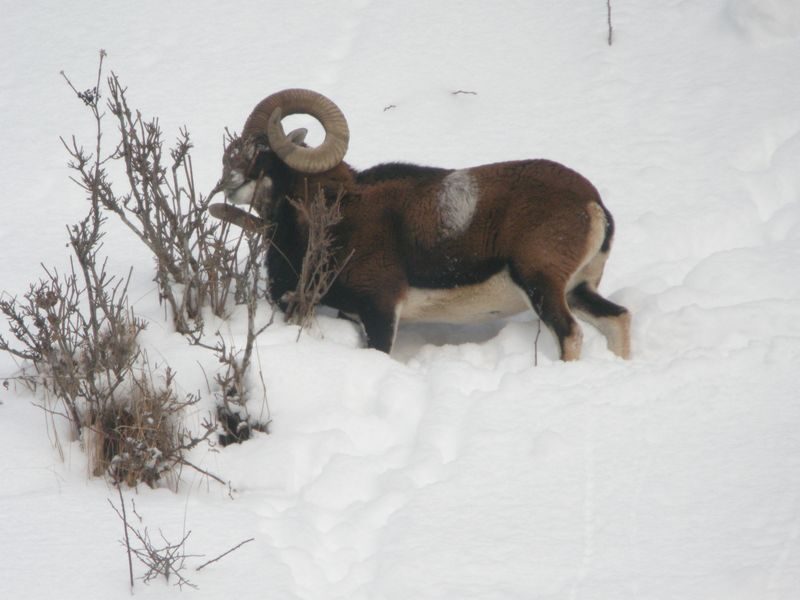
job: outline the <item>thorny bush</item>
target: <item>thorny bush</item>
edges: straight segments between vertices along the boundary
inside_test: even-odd
[[[44,392],[46,410],[67,417],[74,438],[80,438],[89,452],[93,474],[107,473],[115,482],[156,484],[177,467],[187,465],[184,452],[219,432],[211,415],[196,435],[185,428],[182,414],[199,400],[198,396],[177,393],[172,369],[150,365],[137,339],[145,324],[130,309],[127,296],[128,279],[109,275],[99,253],[102,246],[104,212],[116,215],[149,249],[155,258],[157,283],[161,300],[168,304],[176,330],[201,346],[203,333],[202,309],[209,307],[213,314],[225,317],[233,302],[249,304],[252,321],[259,287],[258,264],[268,241],[266,232],[248,232],[229,241],[227,224],[208,222],[205,199],[195,190],[188,132],[182,129],[175,147],[165,154],[163,137],[157,119],[146,121],[127,104],[126,91],[114,74],[107,78],[108,96],[106,107],[118,126],[118,141],[110,152],[104,152],[100,142],[111,137],[102,127],[106,113],[101,107],[101,81],[104,54],[101,50],[96,86],[80,93],[64,75],[66,81],[95,117],[96,137],[93,151],[87,151],[74,139],[62,141],[71,158],[72,179],[84,190],[91,206],[88,217],[68,230],[73,255],[68,272],[44,268],[45,274],[21,299],[2,294],[0,307],[15,343],[0,336],[0,348],[24,362],[21,381]],[[228,402],[247,400],[243,373],[251,361],[230,347],[219,361],[237,369],[239,392],[230,398],[225,388],[218,393]],[[108,171],[121,164],[127,185],[117,193]],[[239,260],[239,246],[247,251],[244,260]]]

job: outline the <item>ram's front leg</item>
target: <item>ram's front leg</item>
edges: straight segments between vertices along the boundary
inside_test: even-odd
[[[383,252],[355,256],[341,273],[331,289],[332,305],[349,314],[358,318],[363,328],[367,347],[385,352],[390,354],[395,338],[399,317],[398,308],[408,288],[407,279],[392,246],[384,241],[386,245]],[[375,244],[374,239],[358,244],[363,247]]]
[[[396,334],[398,322],[398,318],[395,304],[377,299],[372,299],[363,304],[358,313],[366,337],[367,347],[382,351],[389,354],[392,348]]]

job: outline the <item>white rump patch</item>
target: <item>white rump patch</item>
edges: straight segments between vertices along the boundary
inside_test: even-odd
[[[450,174],[443,180],[441,189],[438,196],[441,228],[444,237],[451,237],[464,232],[471,222],[475,212],[478,200],[478,187],[472,175],[466,170],[457,170]]]

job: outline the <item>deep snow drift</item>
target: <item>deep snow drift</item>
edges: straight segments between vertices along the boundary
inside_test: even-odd
[[[127,493],[151,529],[173,538],[191,529],[187,550],[207,557],[190,559],[187,577],[200,587],[182,592],[199,598],[371,599],[800,599],[800,388],[796,378],[800,347],[800,10],[793,0],[726,0],[613,3],[614,45],[606,45],[606,2],[288,2],[141,2],[119,5],[83,0],[78,3],[17,3],[4,7],[0,39],[0,120],[6,212],[0,230],[4,251],[0,280],[8,294],[22,294],[46,265],[67,265],[66,226],[86,214],[85,200],[70,181],[60,135],[92,143],[92,122],[58,74],[63,68],[80,87],[92,86],[100,47],[144,115],[158,115],[170,135],[186,124],[195,141],[194,166],[200,189],[210,189],[218,176],[223,127],[239,128],[253,105],[267,94],[290,85],[317,89],[341,105],[351,125],[350,162],[359,168],[392,159],[454,167],[528,157],[547,157],[576,168],[596,184],[617,221],[617,237],[601,290],[634,314],[634,360],[613,358],[599,334],[585,324],[584,358],[578,363],[560,364],[552,338],[543,332],[534,368],[536,321],[531,315],[474,327],[402,327],[392,357],[363,349],[354,325],[325,316],[296,343],[297,330],[278,321],[259,338],[258,356],[269,402],[251,410],[272,417],[271,433],[231,448],[195,451],[191,460],[230,482],[230,490],[186,471],[179,491],[141,489]],[[121,525],[106,501],[117,493],[104,481],[87,477],[84,451],[13,382],[0,392],[0,598],[114,598],[129,594]],[[187,421],[195,425],[214,403],[203,373],[214,373],[214,359],[171,333],[158,305],[149,255],[112,220],[105,245],[113,271],[135,270],[130,296],[138,313],[150,321],[143,338],[150,354],[177,369],[182,389],[203,394],[203,404]],[[174,597],[179,589],[161,582],[135,585],[138,597]],[[235,343],[246,327],[241,310],[219,327]],[[193,568],[250,536],[256,539],[202,572]],[[0,376],[12,378],[18,367],[3,355]]]

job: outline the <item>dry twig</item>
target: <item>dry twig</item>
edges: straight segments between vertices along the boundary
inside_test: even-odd
[[[192,532],[187,530],[177,542],[172,542],[159,530],[160,541],[155,541],[151,536],[148,527],[138,528],[129,521],[125,501],[121,488],[117,486],[120,505],[119,509],[109,498],[108,503],[123,523],[124,531],[124,539],[121,543],[125,547],[128,563],[130,587],[133,592],[134,582],[133,557],[147,569],[141,579],[145,584],[161,576],[168,582],[172,579],[178,587],[188,586],[194,588],[198,587],[184,576],[187,559],[199,558],[203,555],[189,554],[186,548],[186,543]],[[256,538],[248,538],[216,557],[198,566],[195,570],[199,571],[207,566],[220,560]],[[141,524],[144,520],[136,511],[134,503],[133,512]]]
[[[332,201],[328,201],[323,190],[319,188],[314,196],[310,197],[307,190],[303,199],[289,200],[300,215],[300,219],[307,224],[308,236],[306,251],[304,255],[297,288],[284,299],[287,305],[286,312],[287,321],[299,325],[301,330],[309,325],[319,304],[353,254],[346,257],[339,263],[336,258],[337,249],[334,245],[332,230],[341,220],[341,203],[344,193],[341,189]]]
[[[246,544],[255,540],[255,538],[250,538],[241,542],[232,548],[213,559],[206,562],[196,568],[196,571],[200,571],[208,565],[218,561],[229,554],[233,552],[242,546]]]

